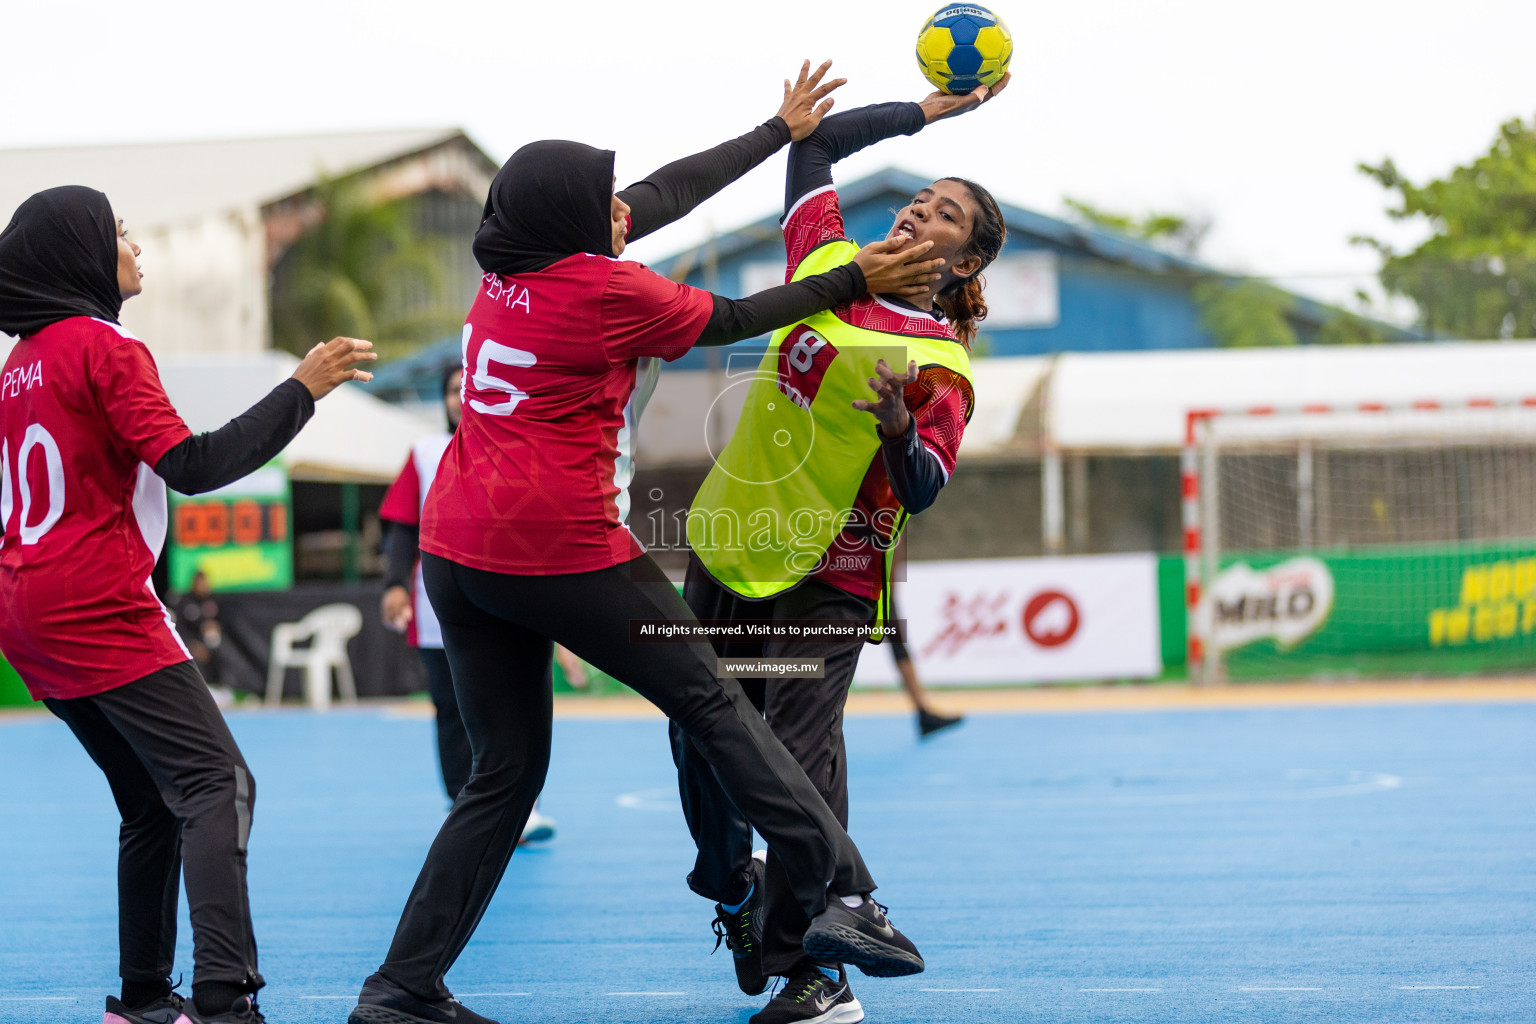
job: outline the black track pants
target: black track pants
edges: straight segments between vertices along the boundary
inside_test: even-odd
[[[868,892],[875,886],[854,844],[797,763],[772,734],[735,680],[717,678],[714,651],[705,643],[632,643],[629,624],[634,620],[689,622],[694,616],[649,555],[602,571],[550,576],[518,576],[475,570],[423,553],[427,591],[442,624],[457,695],[474,754],[474,769],[432,846],[404,910],[381,974],[424,1000],[446,998],[442,980],[475,929],[498,884],[544,782],[549,759],[552,700],[549,675],[553,641],[638,691],[675,721],[713,767],[725,791],[775,847],[801,912],[812,916],[824,908],[828,887],[840,894]]]
[[[472,762],[470,742],[460,712],[454,689],[453,679],[446,653],[443,649],[422,647],[417,650],[427,676],[429,693],[435,709],[436,741],[443,784],[450,801],[456,798],[469,778]]]
[[[744,658],[771,657],[824,658],[823,679],[777,678],[742,680],[747,695],[764,714],[771,730],[792,754],[846,829],[849,805],[843,723],[848,692],[864,641],[834,639],[809,643],[741,641],[717,644],[720,657]],[[725,791],[693,742],[673,725],[670,731],[685,818],[699,850],[689,887],[714,902],[735,904],[746,896],[752,827]],[[683,594],[698,619],[763,619],[871,622],[874,603],[812,579],[770,601],[745,601],[719,584],[691,556]],[[768,974],[788,975],[806,958],[801,945],[809,919],[790,892],[779,852],[770,837],[764,897],[763,965]]]
[[[81,698],[44,700],[49,710],[66,723],[107,778],[122,819],[118,871],[120,974],[126,981],[151,982],[167,978],[173,968],[179,878],[184,872],[194,944],[194,986],[214,980],[253,991],[261,986],[246,887],[246,852],[256,785],[195,663],[187,661],[105,693]]]

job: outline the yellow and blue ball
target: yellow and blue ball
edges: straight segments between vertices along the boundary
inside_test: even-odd
[[[976,4],[952,3],[939,10],[924,24],[917,39],[916,54],[921,73],[941,92],[960,95],[969,93],[981,85],[994,86],[1007,71],[1013,48],[1011,36],[1005,23],[992,11]]]

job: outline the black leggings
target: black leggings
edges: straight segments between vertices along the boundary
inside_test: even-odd
[[[763,678],[741,680],[747,696],[764,714],[773,733],[786,745],[845,828],[849,813],[847,761],[843,730],[845,701],[865,641],[857,638],[802,642],[746,640],[715,644],[720,656],[734,658],[824,658],[824,678]],[[688,881],[691,889],[714,902],[734,904],[745,898],[749,881],[752,827],[730,799],[694,744],[673,725],[671,735],[684,815],[699,852]],[[691,554],[684,591],[686,601],[700,619],[732,620],[749,619],[810,620],[846,623],[871,623],[876,608],[872,602],[811,578],[772,600],[745,601],[717,582]],[[762,962],[767,974],[789,976],[807,959],[801,945],[809,920],[789,892],[778,850],[770,844],[764,883]]]
[[[419,647],[418,652],[427,676],[429,693],[435,709],[436,741],[442,779],[450,801],[456,798],[469,778],[472,761],[471,748],[455,695],[453,679],[445,651],[441,648]]]
[[[442,826],[409,897],[381,974],[420,998],[433,1001],[449,996],[442,978],[461,953],[495,891],[544,782],[550,754],[552,699],[549,675],[553,641],[638,691],[675,721],[713,767],[725,792],[774,847],[800,908],[810,917],[823,910],[829,889],[838,894],[869,893],[875,886],[854,844],[798,764],[773,735],[734,679],[717,677],[714,649],[702,642],[634,643],[631,621],[694,621],[687,605],[649,555],[601,571],[547,576],[518,576],[475,570],[424,552],[423,567],[428,594],[441,622],[459,703],[474,754],[473,773]]]
[[[179,882],[184,871],[193,936],[194,990],[206,982],[220,982],[253,992],[261,986],[246,887],[246,850],[255,795],[254,781],[195,663],[188,660],[102,694],[70,699],[45,699],[46,706],[68,726],[106,776],[121,817],[118,875],[120,974],[126,982],[151,983],[165,980],[173,968]]]

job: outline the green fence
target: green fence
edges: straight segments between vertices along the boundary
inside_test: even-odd
[[[1289,646],[1270,636],[1224,652],[1223,660],[1232,679],[1315,677],[1453,675],[1536,670],[1536,543],[1524,541],[1453,548],[1409,546],[1373,549],[1368,552],[1271,552],[1252,556],[1236,555],[1222,560],[1222,571],[1240,563],[1259,573],[1303,555],[1321,563],[1332,577],[1332,605],[1313,632]],[[1182,672],[1185,661],[1184,567],[1182,557],[1166,556],[1159,561],[1159,585],[1164,663],[1171,673]],[[1253,609],[1238,609],[1230,602],[1217,615],[1254,615]]]

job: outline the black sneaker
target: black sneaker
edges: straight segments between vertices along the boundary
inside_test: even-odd
[[[921,736],[926,738],[940,731],[960,724],[964,719],[962,715],[948,716],[936,714],[925,709],[918,712],[917,717],[919,731]]]
[[[764,1009],[751,1017],[748,1024],[857,1024],[865,1019],[862,1007],[851,991],[845,971],[838,967],[838,981],[833,981],[817,966],[802,968],[789,978],[784,988],[775,995]]]
[[[195,1012],[192,1007],[183,1005],[189,1024],[265,1024],[265,1019],[259,1009],[254,995],[246,994],[236,999],[229,1010],[212,1016],[204,1016]]]
[[[173,992],[141,1007],[130,1009],[117,998],[112,996],[106,996],[103,1024],[191,1024],[190,1019],[183,1013],[184,999],[180,994]]]
[[[920,973],[925,969],[924,961],[913,943],[891,925],[884,912],[886,908],[866,896],[857,908],[849,908],[838,896],[830,895],[826,908],[812,920],[803,938],[804,951],[817,962],[851,964],[872,977],[897,977]]]
[[[357,1005],[347,1018],[348,1024],[498,1024],[493,1020],[475,1013],[452,997],[436,1002],[423,1001],[376,972],[366,980]]]
[[[754,856],[751,860],[752,892],[746,904],[735,914],[730,913],[720,904],[716,904],[717,918],[711,923],[717,939],[715,950],[724,942],[732,955],[738,987],[747,995],[758,995],[766,989],[770,979],[763,971],[761,953],[763,930],[763,898],[765,866]]]

